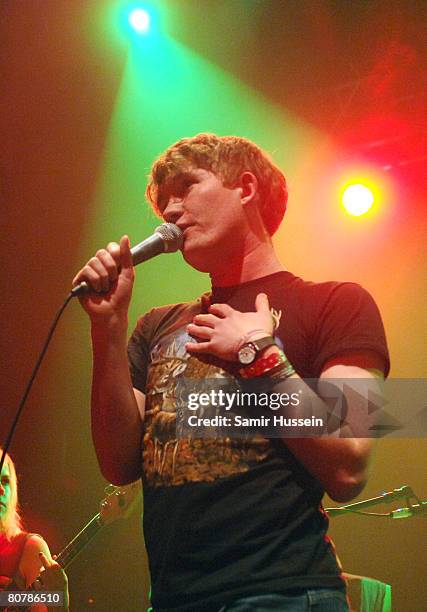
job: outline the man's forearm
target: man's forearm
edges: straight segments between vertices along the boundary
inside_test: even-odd
[[[366,483],[370,452],[372,447],[372,441],[366,438],[356,437],[337,438],[333,437],[308,437],[300,438],[284,437],[283,441],[299,461],[320,481],[331,498],[341,502],[348,501],[358,495]],[[303,408],[309,406],[313,415],[324,417],[328,412],[328,405],[300,378],[295,373],[292,377],[274,384],[274,391],[280,393],[289,392],[289,387],[301,389],[301,393]],[[296,413],[288,416],[297,416],[297,409],[293,409]]]
[[[140,448],[142,432],[142,425],[129,371],[126,346],[127,321],[118,321],[105,325],[92,325],[93,359],[92,405],[92,435],[100,468],[105,478],[114,484],[127,484],[140,478]]]
[[[343,439],[327,438],[284,438],[284,442],[295,456],[321,483],[330,497],[339,502],[347,502],[354,498],[363,490],[367,479],[368,457],[372,444],[371,440],[350,438]]]

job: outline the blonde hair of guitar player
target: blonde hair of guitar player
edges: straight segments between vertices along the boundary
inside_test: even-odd
[[[0,487],[0,533],[4,535],[8,541],[23,531],[22,527],[22,523],[19,511],[17,485],[17,477],[14,463],[8,454],[6,454],[4,463],[1,474]],[[0,456],[4,453],[0,447]]]
[[[18,505],[18,482],[14,463],[10,455],[6,454],[4,464],[2,468],[0,482],[0,555],[5,563],[7,555],[16,554],[18,548],[13,545],[20,540],[23,544],[18,562],[18,569],[16,574],[8,577],[16,583],[19,588],[24,589],[29,588],[41,574],[41,585],[43,589],[64,591],[64,610],[68,609],[68,581],[65,573],[59,565],[52,558],[48,545],[42,537],[36,534],[27,533],[23,527]],[[41,612],[49,608],[38,605],[31,608],[35,612]],[[51,609],[57,611],[62,608],[55,607]],[[0,447],[0,457],[3,452]]]

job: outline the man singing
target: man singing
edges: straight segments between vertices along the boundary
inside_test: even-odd
[[[284,389],[291,379],[297,380],[301,389],[309,389],[302,379],[373,378],[388,375],[389,362],[384,330],[378,310],[370,295],[355,283],[309,283],[284,270],[274,251],[271,238],[281,223],[288,202],[285,176],[259,147],[242,137],[201,134],[172,144],[153,166],[146,194],[154,209],[165,221],[174,223],[183,231],[183,257],[190,266],[211,276],[212,291],[195,301],[156,308],[140,318],[127,347],[128,308],[135,274],[127,236],[97,252],[75,277],[74,286],[85,280],[93,290],[80,299],[91,320],[93,347],[92,429],[98,461],[106,480],[123,485],[142,477],[144,488],[144,530],[152,581],[152,604],[155,612],[338,611],[348,610],[343,580],[327,530],[328,522],[320,502],[325,491],[336,501],[346,502],[360,493],[366,481],[372,441],[359,437],[265,437],[257,435],[244,439],[225,437],[197,439],[176,436],[177,385],[181,379],[231,379],[255,382],[259,378],[272,390]]]

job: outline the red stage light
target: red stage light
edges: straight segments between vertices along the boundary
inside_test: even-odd
[[[360,183],[353,183],[346,187],[342,195],[342,205],[349,214],[353,216],[360,216],[366,214],[373,206],[375,199],[372,189]]]

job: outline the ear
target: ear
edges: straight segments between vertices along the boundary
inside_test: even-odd
[[[239,186],[241,190],[241,197],[240,195],[241,202],[244,206],[248,204],[254,200],[258,192],[258,182],[256,177],[252,172],[246,171],[239,177]]]

